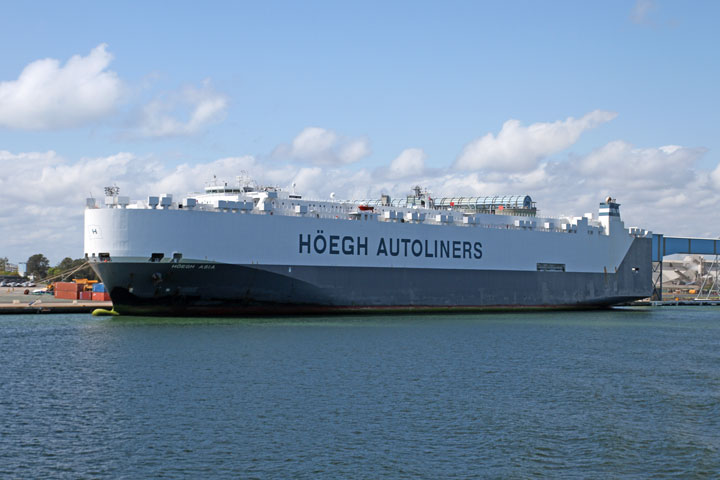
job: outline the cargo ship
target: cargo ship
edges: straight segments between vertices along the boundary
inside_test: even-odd
[[[201,192],[175,200],[171,194],[152,196],[132,202],[114,187],[107,188],[103,204],[88,198],[85,211],[84,246],[85,256],[104,283],[117,313],[133,315],[233,315],[482,310],[486,309],[603,308],[651,295],[651,232],[623,226],[619,202],[609,197],[599,204],[599,213],[568,217],[541,217],[530,195],[478,197],[436,197],[417,186],[405,197],[354,200],[312,199],[274,187],[263,187],[247,182],[231,185],[213,182]]]

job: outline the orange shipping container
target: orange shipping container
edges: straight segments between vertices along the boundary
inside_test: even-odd
[[[60,299],[64,299],[77,300],[78,298],[78,292],[74,291],[55,291],[55,297]]]
[[[108,293],[106,292],[92,292],[92,300],[95,301],[110,301],[110,297]]]
[[[81,291],[79,294],[79,299],[82,300],[92,300],[92,292],[90,291]]]
[[[56,282],[54,287],[55,291],[78,292],[82,290],[82,286],[77,284],[73,282]]]

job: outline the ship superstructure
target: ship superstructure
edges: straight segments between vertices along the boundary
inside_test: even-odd
[[[405,197],[340,201],[310,199],[272,187],[261,187],[247,182],[232,186],[214,183],[177,201],[170,195],[151,196],[133,203],[114,189],[107,190],[103,209],[89,198],[85,216],[85,253],[105,284],[119,313],[202,315],[213,314],[298,313],[336,311],[465,309],[523,307],[601,307],[649,296],[652,287],[650,262],[651,238],[649,231],[624,227],[617,202],[610,197],[601,203],[598,218],[591,215],[558,218],[540,217],[530,195],[479,197],[435,197],[417,186]]]

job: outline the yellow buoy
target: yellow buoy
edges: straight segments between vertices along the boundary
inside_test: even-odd
[[[95,316],[118,316],[119,314],[118,312],[113,309],[109,310],[100,308],[93,310],[92,315]]]

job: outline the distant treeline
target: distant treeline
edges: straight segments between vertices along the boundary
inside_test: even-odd
[[[55,266],[51,266],[49,261],[43,254],[39,253],[29,257],[26,263],[26,276],[32,276],[36,281],[58,276],[55,281],[71,280],[73,278],[84,278],[96,280],[97,276],[89,265],[79,269],[77,269],[88,262],[84,259],[73,259],[67,256]],[[4,257],[0,259],[0,274],[13,274],[16,272],[5,272],[8,259]]]

